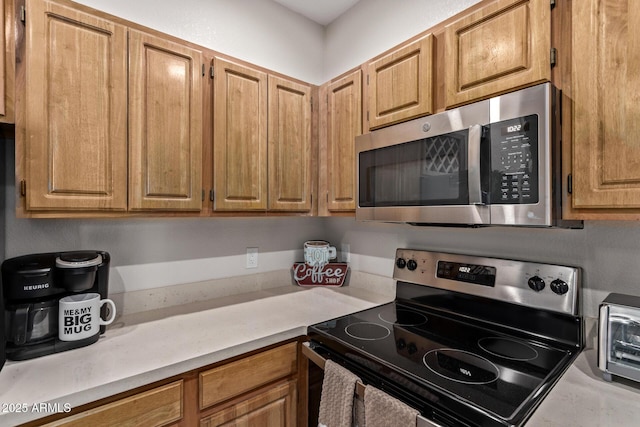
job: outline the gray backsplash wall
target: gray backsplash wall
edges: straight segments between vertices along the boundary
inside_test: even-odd
[[[327,224],[327,238],[339,248],[343,244],[349,244],[352,256],[372,256],[393,260],[396,248],[402,247],[518,259],[582,267],[583,271],[583,311],[587,316],[597,317],[597,305],[610,292],[616,292],[640,295],[640,282],[636,268],[640,263],[640,223],[629,221],[587,221],[583,230],[512,228],[505,227],[481,228],[418,227],[396,224],[358,222],[351,218],[331,218]]]

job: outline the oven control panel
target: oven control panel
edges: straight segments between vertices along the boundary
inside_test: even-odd
[[[575,267],[505,259],[474,256],[407,249],[397,249],[394,273],[395,280],[459,292],[567,314],[578,314],[578,296],[581,277],[580,269]]]

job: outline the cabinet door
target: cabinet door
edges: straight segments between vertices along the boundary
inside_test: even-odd
[[[0,0],[0,39],[0,45],[4,46],[0,54],[0,122],[5,123],[13,123],[15,119],[14,114],[15,73],[15,56],[14,23],[15,19],[14,12],[14,1],[8,0]]]
[[[550,34],[550,0],[498,0],[483,8],[448,25],[445,29],[445,83],[445,103],[447,108],[539,82],[550,80],[551,75],[550,54],[551,43]]]
[[[234,426],[243,427],[255,426],[276,427],[292,427],[296,425],[296,407],[297,395],[296,384],[293,380],[277,386],[266,388],[258,394],[241,401],[232,406],[219,411],[201,420],[200,427]]]
[[[267,77],[266,73],[224,60],[220,58],[214,58],[214,107],[213,112],[214,134],[214,189],[215,193],[214,210],[267,210]]]
[[[320,181],[323,187],[321,194],[326,194],[326,207],[320,213],[326,215],[332,212],[348,211],[354,211],[356,202],[356,177],[355,136],[362,134],[362,75],[360,70],[329,84],[326,90],[326,137],[322,139],[320,151],[321,162],[320,171]]]
[[[127,42],[125,27],[106,20],[47,1],[28,2],[26,30],[26,109],[25,113],[26,197],[26,210],[125,210],[127,202]]]
[[[572,88],[573,108],[573,192],[571,197],[574,208],[640,208],[640,147],[637,142],[640,138],[640,76],[637,71],[640,67],[640,3],[632,0],[573,0],[572,24],[573,28]]]
[[[292,211],[311,211],[312,179],[311,146],[311,87],[273,76],[268,77],[268,97],[269,101],[268,124],[268,165],[269,187],[268,206],[269,210]]]
[[[371,129],[398,122],[423,115],[431,114],[433,110],[433,36],[429,34],[424,37],[406,46],[399,48],[379,59],[366,64],[368,112],[369,128]]]
[[[185,210],[200,211],[202,204],[202,68],[201,52],[180,44],[134,30],[129,31],[129,210]]]

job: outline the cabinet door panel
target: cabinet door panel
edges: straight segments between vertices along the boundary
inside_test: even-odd
[[[214,168],[215,210],[265,210],[267,206],[267,74],[220,58],[214,58],[214,68]]]
[[[298,211],[309,211],[311,207],[311,182],[312,178],[311,151],[311,87],[273,76],[269,76],[268,84],[269,116],[268,135],[269,139],[268,156],[269,186],[269,201],[268,205],[270,210]]]
[[[200,210],[202,205],[201,196],[202,180],[202,96],[201,53],[197,50],[130,29],[129,53],[130,57],[129,102],[129,153],[130,175],[129,207],[133,210],[155,209],[174,210]]]
[[[0,13],[2,13],[0,20],[0,45],[4,47],[0,54],[0,122],[7,123],[15,123],[15,106],[14,102],[15,92],[15,31],[14,1],[6,0],[0,0]]]
[[[551,22],[549,0],[499,0],[445,27],[445,103],[447,108],[510,90],[550,79],[551,75],[550,54],[551,43],[550,34]]]
[[[326,165],[327,210],[330,212],[355,210],[356,196],[356,181],[355,136],[362,134],[362,84],[361,72],[358,70],[350,75],[330,84],[327,90],[327,101],[328,105],[327,120]]]
[[[367,63],[369,125],[371,129],[385,125],[432,113],[433,109],[433,36],[429,34],[421,39],[396,50],[380,59]]]
[[[640,74],[640,35],[637,29],[640,25],[640,4],[634,1],[604,0],[582,0],[573,2],[573,52],[572,65],[574,121],[573,126],[573,193],[571,197],[575,208],[640,208],[640,146],[636,143],[640,138]]]
[[[233,426],[238,427],[260,426],[277,427],[292,427],[296,425],[296,407],[297,393],[295,381],[291,381],[272,388],[268,388],[256,395],[213,414],[201,420],[200,427],[213,427],[222,426],[229,427]]]
[[[26,151],[27,209],[126,210],[127,179],[126,166],[126,111],[126,29],[119,25],[51,2],[39,1],[30,3],[27,15],[26,96]]]

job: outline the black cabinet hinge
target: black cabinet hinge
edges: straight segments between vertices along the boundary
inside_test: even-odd
[[[550,5],[551,9],[554,9],[556,5],[556,0],[550,0]]]
[[[209,193],[209,198],[212,203],[214,200],[214,191],[211,189]]]
[[[568,174],[567,179],[567,190],[568,194],[572,194],[572,184],[573,186],[572,179],[572,174]]]
[[[202,190],[201,199],[204,203],[205,197],[205,190],[204,188]]]
[[[210,78],[214,78],[214,68],[213,66],[214,65],[210,66]]]
[[[20,21],[24,24],[26,24],[26,9],[24,5],[23,5],[21,6],[20,7]]]
[[[20,194],[22,197],[26,197],[26,180],[21,180],[20,183]]]
[[[557,63],[557,49],[555,48],[551,48],[550,53],[550,62],[552,69]]]

